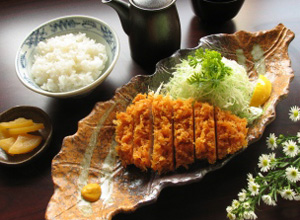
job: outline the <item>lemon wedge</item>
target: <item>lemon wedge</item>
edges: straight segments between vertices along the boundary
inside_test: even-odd
[[[252,106],[256,107],[260,106],[266,102],[270,96],[272,89],[272,85],[268,78],[267,78],[263,75],[259,75],[259,77],[256,85],[250,102],[250,106]]]

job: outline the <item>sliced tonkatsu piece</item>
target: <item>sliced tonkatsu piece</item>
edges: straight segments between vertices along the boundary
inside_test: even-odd
[[[158,173],[162,173],[174,170],[174,165],[173,142],[173,125],[172,120],[173,114],[172,99],[168,96],[165,97],[161,95],[157,95],[153,100],[152,105],[153,127],[154,133],[154,137],[152,157],[152,166],[151,166],[153,170],[158,171]]]
[[[214,107],[208,103],[196,102],[194,104],[194,118],[195,140],[195,155],[196,159],[205,159],[207,158],[209,163],[213,164],[216,160],[216,149],[215,130],[214,111]]]
[[[128,165],[133,164],[133,148],[134,126],[135,128],[134,119],[134,104],[132,104],[127,107],[125,112],[120,112],[116,114],[116,119],[114,122],[116,126],[116,135],[115,139],[118,144],[116,147],[116,151],[120,158],[122,163],[122,165],[126,167]],[[143,94],[139,94],[134,98],[132,102],[134,103],[142,99],[146,99],[148,97],[147,96]]]
[[[121,112],[116,114],[116,121],[115,119],[116,127],[116,135],[115,139],[118,144],[116,147],[116,151],[120,158],[123,166],[125,167],[133,163],[132,154],[133,156],[133,143],[134,125],[134,121],[132,115],[133,110],[133,106],[131,105],[127,107],[126,112]]]
[[[229,154],[233,154],[242,148],[247,146],[247,134],[248,130],[247,125],[247,120],[238,117],[234,115],[228,111],[222,111],[219,107],[215,107],[215,118],[217,137],[217,151],[218,159],[222,159]]]
[[[182,166],[188,169],[188,165],[194,163],[195,159],[203,159],[207,158],[209,163],[214,164],[217,159],[222,159],[229,154],[233,154],[247,145],[247,120],[239,118],[228,111],[224,111],[207,103],[195,102],[191,99],[185,100],[172,100],[169,96],[138,94],[135,98],[130,106],[128,106],[125,112],[117,113],[115,122],[116,126],[116,142],[118,143],[116,150],[124,166],[132,164],[143,170],[150,168],[159,173],[164,173],[175,169]]]
[[[194,137],[193,114],[193,109],[192,105],[193,99],[183,100],[179,99],[174,101],[173,102],[173,109],[174,137],[175,159],[176,168],[183,166],[188,169],[188,165],[194,162]]]
[[[147,170],[147,168],[151,168],[151,159],[153,140],[152,134],[153,130],[152,126],[153,126],[151,109],[153,97],[152,95],[148,95],[143,94],[139,94],[133,102],[134,104],[133,108],[132,115],[134,119],[134,125],[133,148],[133,164],[139,168],[143,170]]]

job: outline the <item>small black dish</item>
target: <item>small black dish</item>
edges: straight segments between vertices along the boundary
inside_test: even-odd
[[[229,20],[230,20],[236,16],[241,8],[244,2],[244,0],[192,0],[192,4],[194,12],[203,22],[208,23],[223,23]]]
[[[52,137],[53,129],[51,121],[48,115],[44,111],[39,108],[31,106],[16,106],[0,114],[0,122],[4,122],[13,120],[19,117],[23,117],[28,119],[32,119],[35,122],[44,124],[44,129],[40,130],[38,135],[41,135],[43,139],[41,144],[32,151],[25,154],[16,155],[12,156],[8,154],[0,148],[0,164],[11,166],[21,165],[26,164],[30,161],[35,158],[43,152],[48,146]]]

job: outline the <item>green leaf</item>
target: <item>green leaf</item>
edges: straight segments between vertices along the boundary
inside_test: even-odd
[[[222,61],[222,57],[220,53],[219,52],[207,49],[204,52],[203,48],[200,48],[195,51],[195,55],[193,56],[188,56],[188,59],[189,65],[195,68],[198,64],[201,64],[201,72],[199,72],[195,71],[187,80],[189,84],[199,84],[207,82],[210,83],[212,88],[214,88],[218,86],[219,82],[224,80],[226,76],[228,76],[232,73],[232,69],[226,66],[225,65]]]

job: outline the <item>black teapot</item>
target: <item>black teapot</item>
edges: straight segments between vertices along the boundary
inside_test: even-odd
[[[129,44],[132,58],[139,64],[143,66],[152,66],[161,59],[169,56],[180,48],[181,36],[181,31],[180,22],[176,6],[175,4],[176,0],[131,0],[127,1],[119,0],[102,0],[102,2],[110,6],[116,10],[119,16],[123,28],[125,32],[129,37]]]

